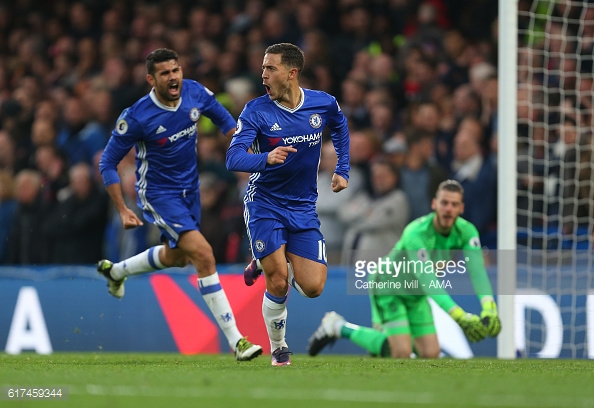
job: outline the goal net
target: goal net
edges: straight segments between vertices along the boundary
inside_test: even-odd
[[[592,237],[594,218],[594,150],[592,146],[594,22],[594,4],[588,1],[520,1],[518,5],[517,88],[517,177],[517,289],[515,299],[515,345],[520,355],[546,357],[594,358],[594,293],[592,289],[593,258]]]

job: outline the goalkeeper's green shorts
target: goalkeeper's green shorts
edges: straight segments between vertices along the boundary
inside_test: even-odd
[[[381,327],[386,336],[410,334],[413,339],[419,337],[436,333],[431,307],[426,296],[407,296],[381,295],[370,295],[371,304],[372,322],[375,327]]]

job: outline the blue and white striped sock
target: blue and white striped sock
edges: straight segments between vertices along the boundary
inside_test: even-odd
[[[159,254],[164,245],[159,245],[150,248],[139,254],[133,256],[123,261],[114,264],[111,270],[111,275],[113,279],[120,280],[127,276],[138,274],[146,273],[166,268],[161,262],[159,258]]]
[[[236,325],[236,321],[225,293],[220,283],[219,277],[217,271],[214,274],[203,278],[198,278],[198,286],[202,296],[226,337],[231,348],[235,351],[235,346],[242,337]]]
[[[272,295],[266,291],[264,294],[262,308],[263,317],[265,322],[271,345],[271,352],[281,347],[288,347],[285,339],[286,329],[287,310],[286,305],[287,296],[279,297]]]

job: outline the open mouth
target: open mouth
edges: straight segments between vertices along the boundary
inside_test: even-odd
[[[175,94],[177,94],[179,91],[179,83],[175,82],[168,84],[168,89],[170,93]]]
[[[270,95],[271,90],[270,86],[269,86],[265,84],[263,84],[266,90],[266,93]]]

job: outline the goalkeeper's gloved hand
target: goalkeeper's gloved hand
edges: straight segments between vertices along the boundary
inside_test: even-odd
[[[488,334],[492,337],[496,337],[500,333],[501,329],[501,322],[499,318],[496,303],[492,300],[487,300],[482,303],[482,311],[480,317],[482,322],[487,329]]]
[[[478,316],[470,313],[466,313],[461,307],[457,306],[449,313],[451,317],[456,321],[461,328],[468,339],[472,342],[477,342],[483,340],[487,335],[487,328],[483,324]]]

